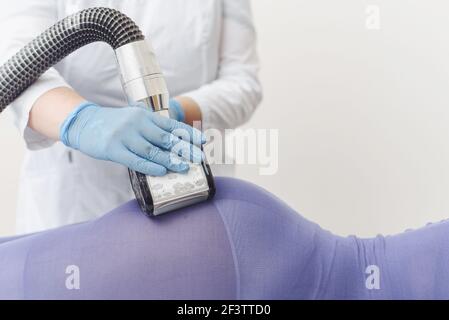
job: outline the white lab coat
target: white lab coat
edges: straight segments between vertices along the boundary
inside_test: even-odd
[[[248,120],[261,99],[261,90],[257,75],[259,65],[255,45],[255,35],[249,0],[38,0],[1,1],[0,8],[0,64],[5,61],[42,31],[64,17],[88,7],[102,6],[115,8],[126,14],[136,22],[153,45],[166,78],[171,95],[186,95],[194,99],[201,107],[204,128],[234,128]],[[17,218],[17,233],[27,233],[92,219],[133,198],[126,168],[117,164],[96,160],[48,139],[27,127],[29,112],[33,104],[40,95],[56,87],[69,86],[89,100],[104,106],[117,107],[126,105],[115,63],[113,50],[105,44],[95,43],[79,50],[65,59],[45,74],[7,109],[12,112],[17,126],[24,138],[27,148],[20,181]]]

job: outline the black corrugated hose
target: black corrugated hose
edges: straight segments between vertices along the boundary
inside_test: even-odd
[[[90,43],[100,41],[108,43],[112,48],[116,49],[126,44],[145,39],[142,33],[132,20],[122,13],[114,9],[98,7],[86,9],[67,17],[45,31],[23,48],[0,67],[0,113],[18,97],[46,71],[68,55],[80,48]]]

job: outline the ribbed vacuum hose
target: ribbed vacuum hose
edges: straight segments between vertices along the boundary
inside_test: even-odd
[[[86,9],[70,16],[60,21],[33,40],[7,61],[4,65],[0,66],[0,113],[30,86],[46,71],[68,55],[80,48],[90,43],[100,41],[108,43],[114,49],[135,41],[144,40],[143,34],[134,22],[124,14],[114,9],[100,7]]]

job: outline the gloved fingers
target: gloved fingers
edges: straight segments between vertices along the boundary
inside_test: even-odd
[[[188,142],[178,139],[177,141],[171,149],[171,152],[175,154],[184,159],[194,163],[201,163],[205,158],[204,152],[198,147]]]
[[[164,117],[156,114],[151,114],[151,119],[157,126],[166,131],[172,133],[177,136],[182,137],[183,140],[190,142],[196,145],[200,145],[206,143],[206,139],[201,131],[188,125],[169,118]]]
[[[171,171],[178,172],[186,172],[190,169],[189,164],[182,160],[174,154],[163,150],[153,145],[142,137],[133,140],[126,146],[130,151],[143,158],[149,161],[157,164],[162,166]]]
[[[155,125],[146,123],[140,128],[139,132],[146,140],[150,142],[156,146],[161,148],[165,150],[171,150],[172,148],[177,142],[179,138]]]
[[[189,143],[188,138],[182,135],[187,133],[183,130],[179,130],[182,132],[176,132],[177,130],[173,131],[178,134],[183,140],[177,137],[177,135],[171,134],[154,125],[155,126],[145,126],[141,129],[141,133],[143,137],[151,143],[165,150],[173,152],[186,160],[196,163],[200,163],[204,159],[204,155],[201,149],[196,146]]]
[[[120,160],[116,162],[118,162],[124,165],[130,169],[141,173],[146,175],[155,176],[163,176],[167,173],[167,169],[164,167],[139,156],[129,150],[125,148],[121,151]]]

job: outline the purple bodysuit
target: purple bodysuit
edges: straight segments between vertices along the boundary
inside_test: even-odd
[[[305,219],[269,192],[249,183],[229,178],[216,178],[217,192],[214,200],[151,219],[143,215],[134,201],[126,204],[96,220],[31,235],[0,240],[0,299],[417,299],[426,298],[449,299],[449,221],[433,224],[421,229],[393,236],[364,239],[336,236]]]

